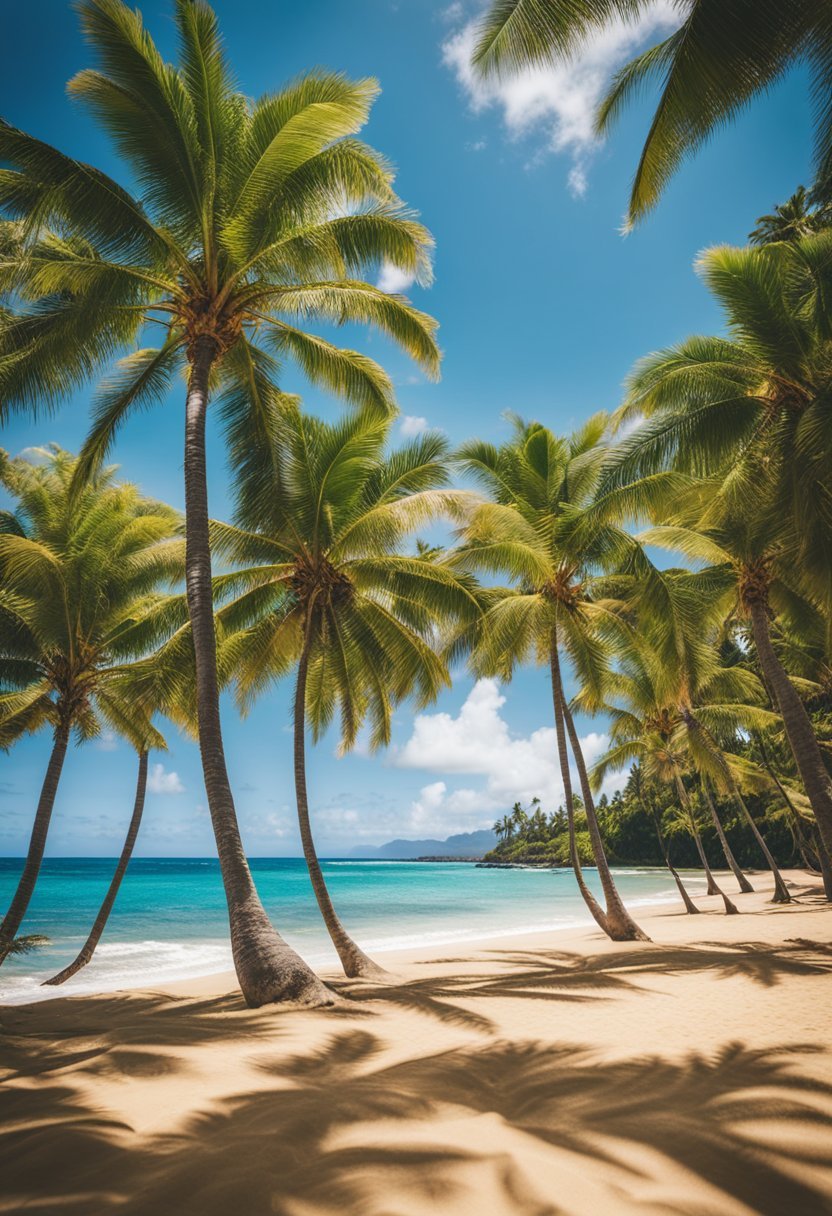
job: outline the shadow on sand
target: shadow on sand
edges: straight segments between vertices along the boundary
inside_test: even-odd
[[[44,1031],[26,1031],[22,1010],[10,1040],[17,1083],[4,1089],[0,1145],[1,1211],[31,1210],[42,1216],[230,1216],[414,1216],[476,1212],[486,1216],[603,1216],[612,1211],[718,1216],[740,1210],[766,1216],[830,1216],[827,1166],[832,1152],[832,1086],[812,1076],[813,1048],[794,1045],[757,1050],[737,1041],[710,1057],[693,1051],[672,1060],[657,1054],[615,1061],[573,1044],[490,1041],[391,1063],[383,1057],[389,1045],[367,1029],[324,1021],[323,1045],[303,1054],[279,1054],[274,1039],[283,1034],[268,1011],[242,1013],[235,998],[199,1001],[139,998],[114,998],[75,1006],[73,1042],[44,1043]],[[651,947],[593,959],[520,952],[496,955],[513,973],[423,980],[386,988],[378,996],[429,1012],[458,996],[584,999],[596,988],[603,996],[653,970],[728,970],[769,986],[785,974],[820,974],[832,971],[832,950],[823,944],[795,941],[777,949],[752,945],[672,950]],[[226,1038],[252,1045],[262,1085],[214,1103],[172,1135],[141,1138],[84,1102],[72,1086],[74,1075],[107,1068],[148,1078],[183,1066],[169,1055],[181,1044]],[[583,1205],[563,1182],[564,1178],[602,1178],[616,1202],[605,1209]],[[90,1035],[99,1035],[109,1007],[114,1025],[96,1054],[79,1046],[88,1017]],[[677,1179],[659,1202],[654,1176]]]

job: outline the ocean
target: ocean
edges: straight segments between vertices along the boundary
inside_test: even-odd
[[[176,979],[212,974],[232,968],[222,884],[217,859],[133,859],[93,962],[60,988],[40,987],[43,980],[70,962],[84,942],[114,869],[113,859],[60,858],[46,859],[22,932],[47,935],[50,944],[29,954],[9,958],[0,971],[0,1003],[17,1003],[59,996],[156,985]],[[515,935],[592,923],[569,870],[479,869],[472,864],[339,860],[321,862],[336,908],[347,929],[370,955],[396,949],[452,945],[499,935]],[[286,940],[313,965],[321,966],[337,961],[320,918],[303,860],[254,858],[250,863],[263,904]],[[670,874],[658,869],[615,870],[616,881],[627,904],[634,908],[678,898]],[[21,859],[0,859],[0,908],[8,906],[22,866]],[[705,885],[700,871],[686,875],[691,893],[703,893]],[[588,882],[598,890],[597,873],[587,869]]]

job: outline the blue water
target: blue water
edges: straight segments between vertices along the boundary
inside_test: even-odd
[[[153,985],[168,980],[217,973],[231,968],[224,895],[216,859],[134,859],[92,963],[62,988],[42,988],[39,983],[72,960],[84,941],[108,885],[115,862],[109,859],[52,859],[45,862],[22,932],[48,935],[50,944],[26,956],[9,958],[0,972],[0,1002],[17,1002],[59,995]],[[329,860],[322,865],[336,908],[349,931],[370,953],[472,940],[591,923],[570,871],[478,869],[471,864]],[[252,859],[252,869],[264,905],[285,938],[315,966],[337,961],[320,919],[302,859]],[[624,898],[632,907],[675,899],[675,888],[666,870],[616,870],[616,880]],[[0,909],[8,905],[23,863],[18,859],[0,859]],[[704,889],[702,878],[694,874],[688,879],[693,893]],[[591,869],[586,876],[597,887],[597,875]]]

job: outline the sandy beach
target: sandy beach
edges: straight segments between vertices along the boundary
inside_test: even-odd
[[[2,1211],[106,1216],[110,1213],[395,1216],[600,1216],[641,1213],[693,1216],[813,1216],[832,1212],[832,912],[814,879],[794,870],[786,875],[799,902],[780,909],[767,902],[768,877],[757,874],[755,895],[736,896],[742,917],[721,916],[716,898],[698,900],[704,915],[690,918],[669,905],[640,918],[653,943],[614,944],[590,929],[489,941],[472,948],[385,955],[390,983],[373,989],[328,976],[344,999],[329,1012],[246,1010],[228,975],[171,985],[165,990],[78,997],[2,1009]]]

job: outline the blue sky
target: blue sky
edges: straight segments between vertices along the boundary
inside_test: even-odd
[[[805,80],[797,71],[719,136],[676,176],[656,213],[625,239],[619,232],[629,184],[649,115],[649,100],[628,112],[610,142],[598,148],[588,135],[592,104],[602,81],[651,29],[665,28],[671,6],[663,0],[643,31],[605,34],[572,67],[484,89],[471,84],[465,58],[478,0],[436,4],[431,0],[216,1],[229,55],[244,92],[259,95],[315,65],[378,78],[382,91],[364,136],[398,166],[398,192],[418,212],[436,237],[435,282],[429,290],[413,289],[413,300],[439,318],[445,355],[441,383],[428,383],[378,336],[348,336],[388,366],[397,384],[405,431],[437,425],[456,443],[474,434],[500,441],[508,408],[566,432],[595,410],[616,407],[627,371],[638,357],[694,332],[718,332],[721,317],[691,268],[697,253],[711,244],[742,241],[756,218],[810,177],[810,119]],[[310,795],[321,851],[336,854],[398,836],[441,836],[487,825],[516,799],[540,794],[550,806],[557,798],[550,697],[542,673],[528,670],[503,689],[462,676],[434,708],[417,719],[406,706],[397,715],[393,748],[385,755],[336,757],[334,738],[309,753]],[[27,5],[1,0],[0,111],[6,119],[125,180],[105,138],[64,94],[65,82],[90,62],[69,3],[53,0]],[[293,815],[288,686],[262,701],[244,723],[224,706],[226,745],[245,843],[253,856],[299,853]],[[66,765],[49,845],[51,855],[112,855],[119,848],[131,805],[135,761],[127,745],[107,739],[73,751]],[[139,855],[210,855],[213,847],[196,749],[170,727],[168,754],[155,757]],[[182,506],[182,402],[179,390],[165,404],[125,427],[114,455],[125,477],[178,506]],[[23,853],[50,742],[44,733],[0,757],[0,854]],[[52,419],[13,419],[0,429],[0,444],[13,453],[50,440],[77,450],[85,431],[89,393],[81,393]],[[174,51],[169,0],[144,0],[139,7],[164,54]],[[221,518],[228,508],[227,475],[219,438],[210,434],[211,511]],[[302,393],[308,408],[331,417],[340,406],[306,386],[299,375],[288,377],[284,387]],[[582,722],[590,755],[602,747],[603,722]]]

